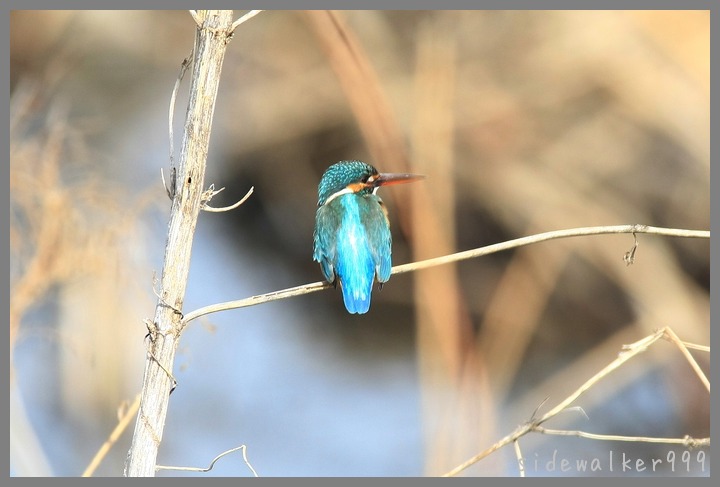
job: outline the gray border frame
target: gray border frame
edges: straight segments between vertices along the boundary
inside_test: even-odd
[[[386,2],[372,1],[343,3],[314,0],[300,4],[286,0],[262,2],[262,7],[274,9],[325,8],[388,9],[540,9],[575,9],[582,7],[601,9],[650,9],[717,10],[715,2],[691,0],[682,2],[637,0],[630,2],[604,2],[591,5],[565,0],[555,0],[542,2],[518,1],[496,1],[472,2],[465,0],[455,0],[451,2]],[[238,479],[195,476],[184,478],[156,478],[151,481],[160,485],[197,485],[199,481],[216,485],[236,485],[240,483],[258,485],[328,486],[347,485],[394,485],[431,486],[452,484],[460,486],[503,485],[516,484],[520,480],[513,478],[458,478],[448,479],[426,478],[371,478],[367,479],[305,478],[258,478]],[[2,32],[9,32],[10,10],[31,9],[85,9],[98,8],[98,4],[83,0],[59,2],[30,0],[19,2],[0,2],[0,24]],[[677,479],[654,478],[547,478],[533,479],[533,485],[575,485],[579,483],[599,485],[635,483],[639,485],[677,485]],[[3,485],[41,485],[66,486],[109,484],[128,485],[147,485],[147,480],[112,478],[99,479],[53,478],[49,481],[34,478],[2,478]],[[9,114],[9,35],[1,38],[4,69],[0,70],[1,106],[4,113]],[[190,2],[154,2],[151,6],[144,2],[132,0],[116,4],[118,8],[133,9],[196,7]],[[711,56],[711,79],[717,78],[718,53],[720,49],[717,42],[718,20],[716,12],[711,14]],[[8,157],[3,158],[2,169],[5,181],[9,186],[9,116],[2,118],[3,127],[0,131],[0,146],[6,148]],[[712,227],[719,228],[716,221],[720,213],[720,196],[714,191],[711,196]],[[684,484],[711,485],[711,478],[688,478],[681,480]],[[9,280],[4,282],[5,289],[1,297],[2,310],[9,308]],[[4,231],[0,243],[3,254],[9,257],[9,235]],[[4,417],[9,419],[9,400],[7,392],[0,404]],[[9,391],[9,375],[0,373],[0,390]],[[239,8],[244,4],[226,2],[212,2],[214,7]],[[9,475],[9,451],[4,457],[3,477]],[[720,313],[719,300],[712,300],[711,316]],[[718,136],[711,139],[711,154],[718,154]],[[713,401],[711,423],[717,424],[717,401]],[[711,290],[718,281],[718,271],[711,268]],[[717,114],[718,96],[711,97],[711,113]],[[717,357],[711,358],[711,374],[717,376]],[[711,472],[720,468],[711,450]],[[8,224],[9,207],[2,212],[3,227]],[[2,334],[3,350],[8,350],[8,332]],[[711,241],[711,257],[717,257],[718,245]],[[6,420],[0,427],[9,440],[8,424]],[[2,259],[3,270],[9,275],[9,260]],[[711,188],[716,187],[718,176],[711,172]],[[716,347],[717,331],[711,339],[711,345]],[[9,198],[4,198],[5,204],[9,204]]]

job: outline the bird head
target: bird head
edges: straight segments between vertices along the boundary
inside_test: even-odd
[[[341,161],[330,166],[322,176],[318,189],[318,206],[322,206],[338,196],[345,194],[355,194],[362,195],[374,193],[380,186],[406,183],[424,179],[425,176],[405,173],[379,173],[376,168],[371,165],[358,160]]]

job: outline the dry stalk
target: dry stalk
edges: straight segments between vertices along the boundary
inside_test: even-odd
[[[623,366],[627,361],[645,351],[656,342],[663,338],[668,339],[675,344],[691,365],[695,369],[693,358],[686,355],[687,345],[679,340],[671,328],[666,327],[624,348],[618,357],[589,379],[552,409],[538,419],[534,414],[530,421],[520,426],[514,431],[497,442],[490,447],[462,463],[443,475],[447,477],[456,475],[503,447],[511,443],[517,444],[518,439],[531,432],[559,435],[584,437],[598,440],[615,441],[632,441],[677,444],[681,444],[689,447],[710,446],[710,438],[697,439],[686,436],[682,438],[638,437],[596,434],[577,431],[547,429],[540,426],[560,413],[569,409],[572,403],[609,374]],[[523,473],[522,458],[516,446],[516,453]],[[701,382],[705,376],[701,371],[695,370]]]
[[[176,349],[183,327],[182,310],[188,274],[194,232],[201,206],[206,162],[215,103],[226,46],[232,33],[232,11],[196,11],[193,16],[199,24],[196,33],[190,92],[184,136],[176,176],[175,191],[169,224],[159,299],[156,308],[145,368],[140,408],[125,469],[126,476],[154,476],[158,449],[162,440],[169,397],[175,382],[167,371],[172,371]]]

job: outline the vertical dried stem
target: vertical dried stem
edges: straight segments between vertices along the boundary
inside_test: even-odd
[[[361,44],[346,22],[342,12],[330,10],[310,10],[305,14],[329,60],[331,66],[336,74],[358,123],[373,159],[387,171],[406,171],[409,166],[403,142],[403,135],[397,123],[388,98],[384,92],[378,76]]]
[[[494,415],[483,358],[469,345],[472,341],[472,324],[459,282],[456,265],[434,268],[415,276],[418,357],[423,393],[423,424],[426,435],[426,474],[433,475],[446,470],[496,435],[492,428]],[[426,175],[429,181],[413,189],[412,209],[413,219],[413,260],[450,253],[456,247],[453,203],[456,199],[454,143],[455,121],[453,112],[456,84],[456,41],[451,29],[457,18],[453,13],[445,13],[421,25],[418,31],[418,45],[414,91],[414,108],[412,134],[412,150],[413,170]]]
[[[126,476],[154,476],[158,449],[161,442],[170,394],[175,381],[171,376],[176,348],[182,331],[182,310],[190,261],[193,237],[200,206],[212,119],[223,60],[232,25],[232,11],[197,11],[197,17],[203,22],[196,32],[192,76],[185,129],[177,174],[177,192],[172,205],[160,292],[150,337],[143,382],[142,398],[125,472]]]
[[[382,85],[380,78],[363,46],[352,29],[347,23],[343,12],[330,10],[305,11],[306,17],[327,57],[351,108],[366,143],[373,164],[388,172],[409,172],[412,168],[409,162],[402,129],[399,125],[388,96]],[[401,230],[408,239],[412,237],[409,231],[409,214],[407,205],[398,205],[393,210]],[[402,200],[400,196],[409,194],[406,188],[396,188],[392,191],[385,193],[384,198],[397,202]]]

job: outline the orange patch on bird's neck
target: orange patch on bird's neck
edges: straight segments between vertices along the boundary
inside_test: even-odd
[[[368,184],[361,182],[355,182],[357,183],[352,183],[347,186],[348,189],[354,193],[355,193],[359,192],[368,187]]]

